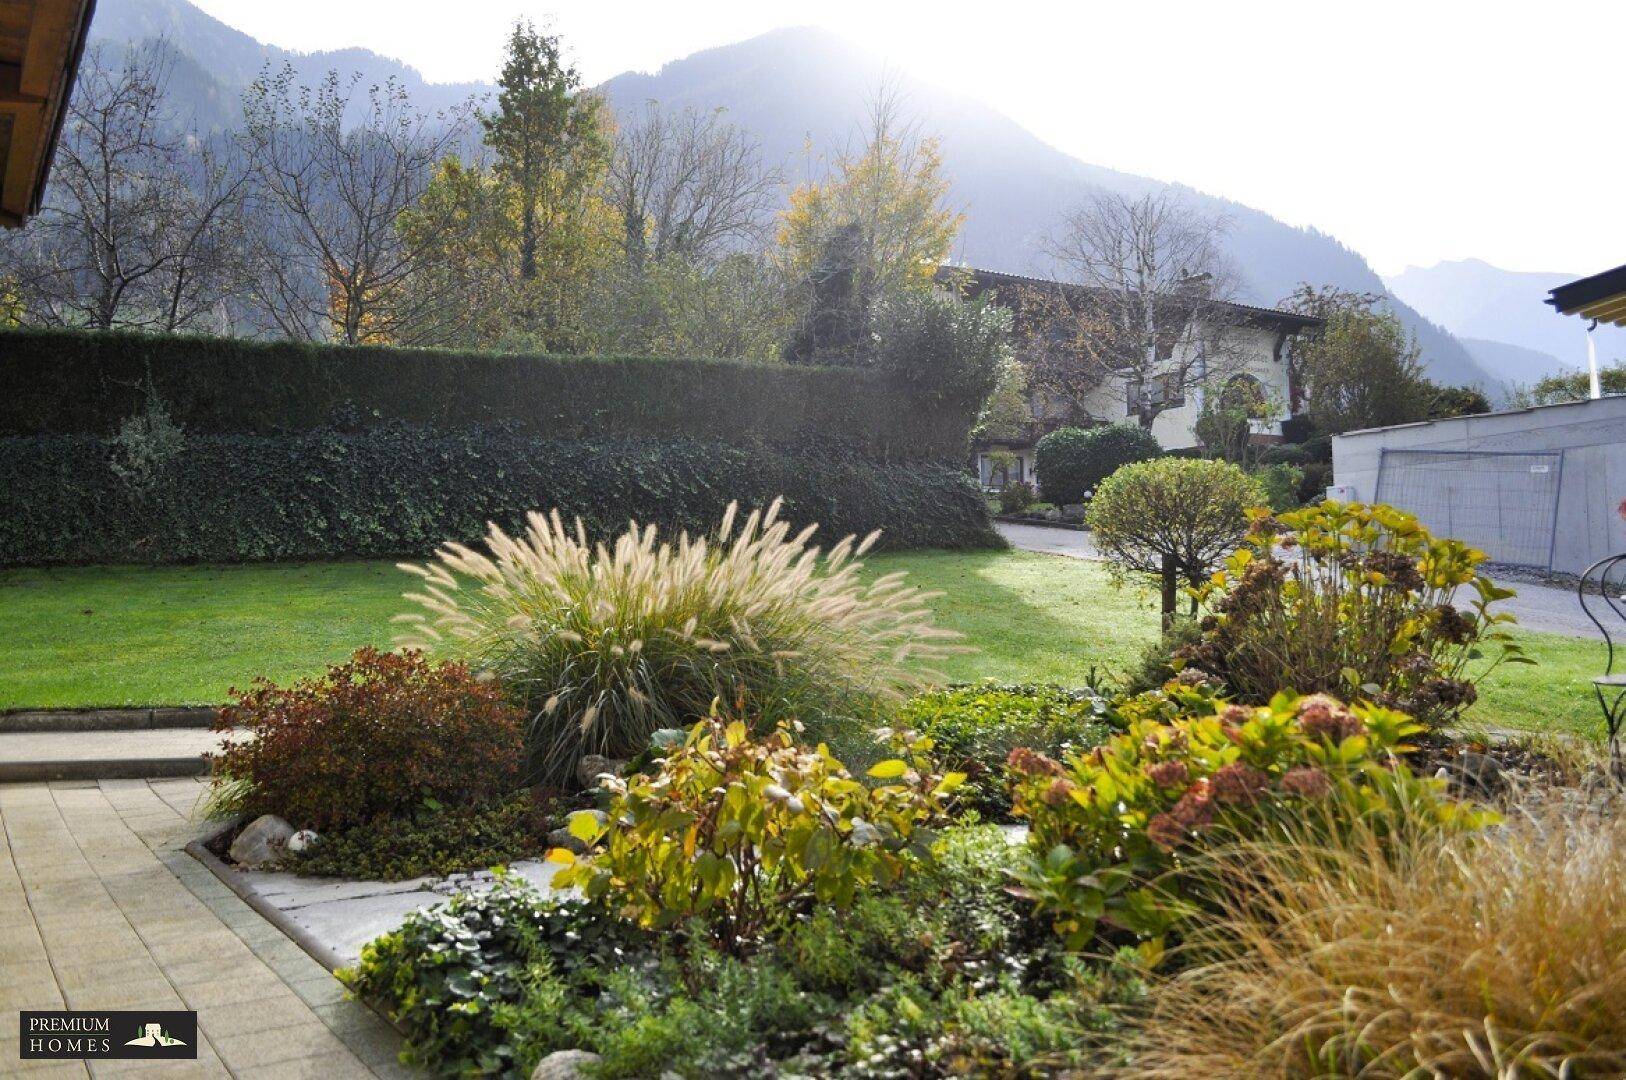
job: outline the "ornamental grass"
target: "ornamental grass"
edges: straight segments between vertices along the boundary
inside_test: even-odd
[[[815,735],[876,718],[887,699],[936,676],[929,663],[961,648],[951,642],[960,635],[935,626],[927,603],[937,595],[906,585],[902,571],[865,581],[860,560],[880,535],[843,538],[826,553],[810,543],[816,525],[792,532],[776,501],[741,517],[732,503],[712,536],[662,538],[654,527],[634,523],[611,544],[590,544],[581,520],[568,527],[559,513],[532,513],[519,537],[491,526],[484,551],[446,543],[428,565],[402,567],[423,579],[422,591],[406,595],[424,610],[397,618],[409,626],[402,643],[451,653],[495,674],[529,711],[528,749],[536,781],[567,785],[584,754],[626,759],[645,751],[655,730],[688,726],[708,714],[715,699],[748,709],[769,730],[783,720],[799,720]]]
[[[1189,968],[1156,986],[1135,1063],[1137,1076],[1157,1078],[1212,1076],[1406,1078],[1573,1078],[1626,1076],[1626,829],[1620,819],[1531,814],[1478,836],[1417,827],[1398,838],[1359,828],[1331,847],[1308,830],[1272,841],[1240,845],[1215,857],[1204,869],[1229,889],[1222,911],[1184,946]]]

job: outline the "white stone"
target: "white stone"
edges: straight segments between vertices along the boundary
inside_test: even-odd
[[[577,1080],[583,1075],[581,1069],[585,1066],[596,1063],[600,1060],[600,1056],[590,1052],[576,1049],[557,1051],[550,1054],[539,1062],[531,1075],[531,1080]]]
[[[313,830],[303,829],[290,836],[286,843],[287,851],[294,853],[300,853],[314,846],[321,841],[319,834]]]
[[[228,850],[231,858],[241,866],[257,867],[280,856],[295,831],[287,821],[275,815],[266,814],[256,819],[241,831]]]

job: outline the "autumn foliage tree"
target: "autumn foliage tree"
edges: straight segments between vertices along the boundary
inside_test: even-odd
[[[850,362],[863,351],[870,316],[878,300],[902,290],[929,288],[939,267],[946,261],[964,217],[947,206],[949,186],[936,139],[922,137],[904,120],[896,93],[882,91],[871,108],[860,149],[836,156],[830,176],[795,189],[781,218],[778,239],[779,260],[790,280],[801,284],[802,323],[787,349],[787,358],[801,362]]]

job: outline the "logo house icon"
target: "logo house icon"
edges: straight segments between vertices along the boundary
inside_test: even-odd
[[[161,1022],[147,1022],[142,1025],[140,1034],[135,1038],[127,1041],[125,1045],[131,1046],[154,1047],[162,1046],[166,1047],[187,1045],[183,1040],[173,1037],[166,1032]]]

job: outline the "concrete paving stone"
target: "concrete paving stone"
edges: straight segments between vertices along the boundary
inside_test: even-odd
[[[209,957],[168,964],[163,969],[164,973],[177,988],[184,994],[190,987],[227,978],[237,977],[264,967],[245,947],[241,955],[234,952],[230,958]],[[159,964],[166,964],[166,960],[160,956]]]
[[[93,984],[67,991],[67,1006],[72,1009],[139,1009],[178,1010],[186,1008],[186,1004],[167,981],[146,983]]]
[[[57,980],[65,991],[97,985],[117,985],[121,983],[140,983],[147,984],[168,981],[154,958],[150,954],[111,963],[96,963],[80,964],[64,961],[53,964]]]
[[[217,1035],[234,1035],[295,1026],[305,1023],[313,1016],[313,1010],[284,986],[275,989],[270,996],[262,999],[207,1005],[197,1008],[200,1027],[212,1038]]]
[[[331,1057],[336,1060],[354,1062],[357,1075],[365,1075],[365,1065],[349,1051],[343,1042],[318,1020],[313,1017],[309,1021],[297,1025],[248,1033],[209,1036],[211,1044],[224,1063],[235,1073],[254,1067],[313,1057]]]
[[[238,1080],[353,1080],[358,1076],[372,1076],[372,1071],[357,1061],[332,1061],[322,1058],[306,1058],[259,1067],[246,1069],[237,1073]]]
[[[289,986],[268,969],[258,967],[242,974],[179,988],[188,1008],[198,1009],[203,1007],[265,1000],[293,990],[297,997],[297,988]]]
[[[53,961],[70,962],[77,964],[97,963],[102,964],[143,958],[149,955],[147,948],[137,936],[126,928],[124,932],[100,936],[75,938],[70,935],[65,935],[48,942],[48,951]]]
[[[53,978],[49,978],[49,971],[44,971],[43,976],[12,984],[0,982],[0,1009],[18,1009],[39,1010],[60,1009],[64,1007],[62,992]],[[36,975],[35,969],[30,968],[30,976]]]
[[[395,882],[363,881],[316,877],[304,877],[286,872],[251,871],[240,874],[246,883],[259,895],[280,909],[287,910],[333,901],[412,892],[425,891],[438,878],[426,876]]]
[[[339,1003],[345,1000],[346,990],[343,984],[324,970],[322,974],[307,978],[293,980],[288,983],[289,987],[308,1005],[315,1007]]]
[[[95,1063],[91,1067],[91,1076],[95,1078],[110,1077],[143,1077],[150,1076],[163,1080],[216,1080],[221,1077],[230,1080],[232,1075],[218,1059],[207,1061],[128,1061]]]
[[[5,966],[45,963],[47,958],[47,951],[37,932],[30,928],[28,934],[19,933],[0,940],[0,964]]]

